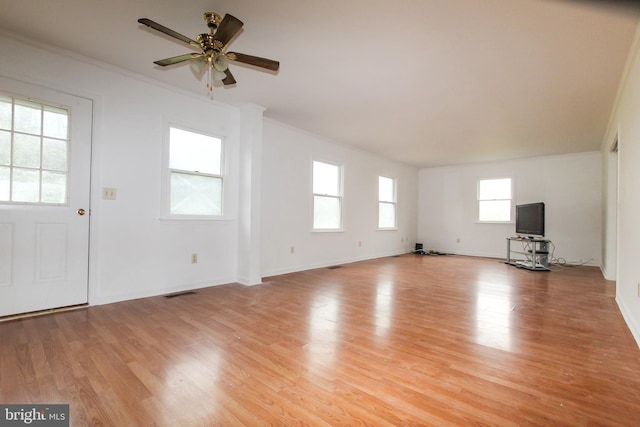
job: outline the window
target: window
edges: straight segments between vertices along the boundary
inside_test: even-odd
[[[208,217],[221,216],[223,212],[222,200],[223,190],[222,159],[222,139],[173,127],[169,127],[169,175],[168,180],[169,184],[168,211],[169,216],[189,216]]]
[[[382,229],[395,228],[396,226],[396,208],[395,185],[395,179],[379,176],[379,198],[378,227]]]
[[[480,180],[478,186],[479,222],[507,222],[511,221],[512,202],[512,182],[511,178],[502,178],[500,179],[494,179]]]
[[[339,166],[317,161],[313,161],[313,228],[316,230],[337,230],[341,228],[341,211],[342,207],[341,186],[341,169]]]
[[[63,108],[43,104],[30,100],[13,97],[0,92],[0,202],[44,204],[66,204],[68,192],[69,111]]]

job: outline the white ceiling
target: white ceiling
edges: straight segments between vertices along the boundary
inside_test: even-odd
[[[207,96],[204,81],[198,81],[187,64],[162,69],[151,63],[155,60],[190,52],[187,46],[137,24],[137,18],[146,17],[192,38],[207,30],[201,13],[211,10],[234,15],[245,23],[244,28],[231,44],[230,50],[280,60],[281,66],[277,75],[236,64],[230,67],[238,83],[234,87],[214,89],[214,99],[235,105],[254,102],[267,108],[265,116],[324,137],[420,167],[490,161],[597,150],[601,145],[629,50],[640,18],[639,8],[599,6],[599,1],[525,0],[185,0],[0,0],[0,29],[11,34],[63,48],[202,95]]]

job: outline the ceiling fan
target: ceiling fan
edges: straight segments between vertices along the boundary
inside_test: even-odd
[[[154,61],[158,66],[168,66],[192,60],[201,65],[206,65],[208,73],[207,88],[212,92],[214,81],[221,81],[225,86],[235,84],[236,80],[228,68],[230,61],[242,63],[273,71],[278,71],[280,62],[264,58],[235,52],[227,52],[227,45],[240,30],[244,22],[227,13],[222,20],[220,15],[214,12],[204,12],[204,19],[211,32],[197,35],[196,41],[147,18],[139,18],[138,22],[187,44],[192,48],[200,50],[202,52],[194,52]]]

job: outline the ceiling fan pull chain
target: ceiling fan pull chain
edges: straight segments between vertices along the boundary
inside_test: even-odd
[[[210,99],[213,99],[213,87],[214,89],[213,82],[213,74],[211,68],[212,68],[208,63],[207,68],[207,87]]]

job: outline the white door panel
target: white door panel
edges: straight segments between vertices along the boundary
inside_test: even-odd
[[[67,203],[56,205],[0,202],[0,316],[87,303],[88,285],[89,210],[90,191],[91,124],[92,104],[89,100],[0,77],[0,92],[9,93],[21,97],[29,97],[35,101],[64,107],[70,111],[67,186]],[[84,216],[77,213],[78,209],[85,209]]]

